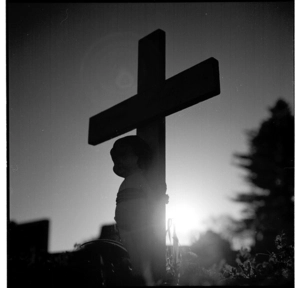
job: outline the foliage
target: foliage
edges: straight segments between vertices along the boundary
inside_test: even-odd
[[[168,222],[167,234],[169,238],[170,243],[174,244],[171,246],[167,246],[166,253],[166,279],[164,283],[164,285],[168,286],[170,285],[175,286],[179,284],[180,274],[181,255],[179,245],[179,241],[176,233],[176,229],[175,225],[172,224],[172,219],[169,219]],[[172,231],[172,226],[173,228],[173,234]]]
[[[199,261],[195,260],[195,258],[183,267],[181,267],[181,275],[179,285],[188,286],[246,286],[277,285],[294,285],[294,248],[287,244],[285,233],[276,236],[275,242],[277,250],[278,251],[265,254],[258,253],[254,257],[248,249],[241,249],[238,253],[236,259],[236,266],[227,265],[223,260],[209,268],[204,268]]]
[[[183,247],[179,247],[178,239],[175,232],[174,236],[173,246],[167,247],[167,271],[167,280],[160,286],[250,286],[273,285],[281,285],[290,286],[294,285],[294,250],[293,246],[289,245],[285,234],[283,233],[276,236],[275,240],[276,252],[258,253],[254,255],[247,249],[242,249],[237,253],[235,265],[228,265],[226,261],[222,260],[207,268],[203,266],[198,256],[189,250],[184,250]],[[40,255],[33,253],[14,259],[9,258],[8,266],[9,278],[9,287],[89,287],[116,286],[105,283],[105,275],[100,272],[106,272],[97,265],[95,266],[89,261],[82,254],[76,261],[75,257],[81,250],[76,247],[75,251],[55,254]],[[114,267],[110,267],[112,273]],[[115,274],[115,277],[120,274]]]
[[[235,156],[239,161],[238,165],[247,171],[246,181],[250,184],[251,191],[243,193],[239,193],[234,200],[245,204],[245,217],[242,222],[243,224],[239,231],[243,232],[247,230],[251,231],[256,240],[256,244],[254,248],[257,252],[265,250],[267,248],[275,248],[273,241],[274,237],[284,229],[293,245],[294,233],[294,118],[287,103],[283,100],[278,100],[272,109],[269,109],[271,116],[263,122],[259,128],[248,132],[249,142],[249,152],[245,154],[236,154]]]
[[[237,283],[241,284],[246,283],[254,285],[276,285],[293,284],[294,278],[294,250],[292,246],[287,244],[285,234],[276,235],[275,243],[277,248],[277,253],[273,252],[266,254],[257,253],[254,257],[250,254],[249,250],[245,249],[240,250],[236,260],[238,267],[232,267],[226,264],[222,272],[224,276],[235,281]],[[267,260],[260,261],[257,259],[261,256],[265,256]]]
[[[207,268],[211,267],[213,264],[218,263],[223,260],[226,260],[227,263],[232,264],[234,263],[235,255],[236,253],[231,249],[231,245],[229,241],[223,238],[220,234],[210,230],[209,230],[204,233],[200,235],[199,239],[192,244],[190,248],[192,253],[193,252],[200,258],[198,260],[202,267]]]
[[[185,262],[181,269],[181,275],[179,283],[179,286],[221,286],[226,284],[226,279],[220,271],[225,263],[221,261],[217,264],[212,265],[209,269],[202,266],[197,255],[192,261],[191,261]],[[188,252],[189,254],[192,252]],[[193,255],[194,256],[197,254]]]

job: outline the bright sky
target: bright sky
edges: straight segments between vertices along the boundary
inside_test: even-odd
[[[219,60],[221,87],[220,95],[170,116],[166,119],[167,183],[170,202],[167,206],[167,217],[176,218],[179,239],[182,244],[187,244],[192,230],[202,230],[206,228],[205,221],[211,217],[226,214],[239,218],[241,207],[229,200],[236,192],[249,190],[243,179],[244,171],[234,166],[234,153],[247,151],[246,130],[258,128],[262,120],[268,117],[268,107],[273,106],[277,98],[283,98],[294,108],[293,2],[235,2],[229,3],[184,3],[40,4],[26,4],[8,5],[12,13],[7,22],[8,33],[9,145],[9,205],[10,219],[19,223],[50,218],[50,251],[72,250],[74,245],[98,236],[101,225],[113,223],[116,194],[122,179],[113,173],[109,152],[115,139],[96,146],[87,145],[88,123],[90,117],[136,94],[137,80],[137,41],[157,29],[166,31],[166,74],[168,78],[210,57]]]

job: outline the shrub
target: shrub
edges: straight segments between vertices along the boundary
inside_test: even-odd
[[[208,286],[212,285],[223,286],[231,285],[236,286],[247,286],[252,285],[258,286],[265,285],[294,285],[294,250],[293,246],[287,244],[285,233],[282,233],[276,236],[275,242],[277,251],[275,252],[269,252],[265,254],[259,253],[253,256],[248,249],[243,248],[238,253],[236,259],[236,267],[226,264],[225,261],[221,261],[208,269],[201,267],[200,262],[196,260],[184,262],[181,263],[180,276],[178,285],[193,286]]]

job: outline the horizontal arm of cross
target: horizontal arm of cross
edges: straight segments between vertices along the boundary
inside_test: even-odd
[[[162,86],[150,90],[144,91],[94,116],[90,118],[89,125],[89,136],[88,143],[92,145],[96,145],[128,132],[134,129],[142,126],[161,117],[167,116],[181,110],[220,94],[220,86],[218,61],[212,57],[166,80]]]

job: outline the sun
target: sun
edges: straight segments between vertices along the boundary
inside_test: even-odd
[[[175,205],[168,207],[166,212],[167,220],[168,222],[168,219],[172,219],[172,222],[175,226],[176,232],[178,237],[181,244],[186,244],[190,239],[192,233],[196,231],[200,231],[201,230],[200,219],[200,215],[198,211],[191,206],[186,204],[177,204],[179,205]]]

